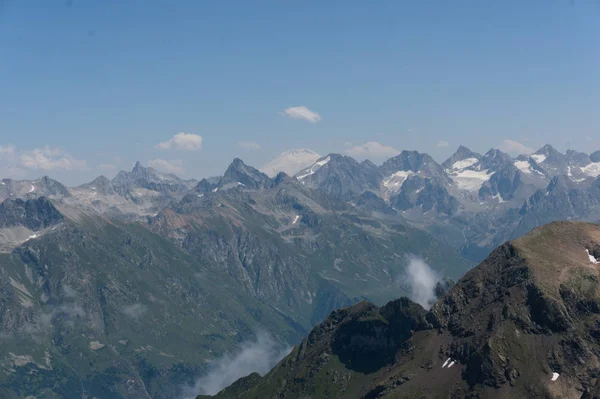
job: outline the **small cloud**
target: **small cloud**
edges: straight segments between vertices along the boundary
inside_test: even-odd
[[[400,151],[390,146],[386,146],[381,144],[377,142],[368,142],[364,144],[347,148],[346,147],[345,153],[353,157],[361,159],[365,158],[372,159],[380,159],[392,157],[399,154]]]
[[[409,256],[408,259],[409,262],[402,279],[403,284],[408,284],[410,291],[410,299],[419,304],[426,309],[430,308],[437,298],[435,292],[436,285],[441,280],[441,276],[419,257]]]
[[[285,109],[282,113],[282,115],[289,117],[293,119],[299,119],[307,121],[312,123],[316,123],[322,120],[321,116],[316,112],[312,111],[304,106],[298,106],[294,107],[290,107]]]
[[[171,160],[156,159],[148,161],[148,165],[160,171],[168,173],[181,174],[185,174],[185,169],[183,168],[183,164],[181,160]]]
[[[449,147],[449,142],[447,141],[442,140],[437,142],[437,147],[444,148]]]
[[[147,311],[147,307],[144,305],[140,303],[136,303],[131,305],[127,305],[122,308],[122,313],[131,318],[137,320]]]
[[[254,142],[253,142],[240,141],[236,144],[240,147],[246,150],[251,151],[259,150],[261,147],[260,145]]]
[[[156,148],[165,150],[170,149],[190,151],[196,150],[200,150],[202,147],[202,143],[203,139],[202,136],[190,133],[184,133],[182,132],[175,135],[167,141],[157,144]]]
[[[512,155],[529,154],[533,153],[535,150],[524,145],[516,141],[512,140],[505,140],[498,148],[503,151]]]
[[[76,159],[67,153],[55,147],[46,146],[42,148],[38,148],[28,151],[22,153],[20,159],[23,166],[29,169],[38,170],[64,170],[66,171],[82,169],[86,169],[87,167],[86,161]]]

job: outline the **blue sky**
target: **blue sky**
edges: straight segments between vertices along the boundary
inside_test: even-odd
[[[268,1],[0,0],[0,177],[34,177],[47,174],[76,185],[103,173],[111,178],[118,169],[129,169],[135,160],[164,167],[167,160],[182,176],[198,178],[221,173],[236,155],[257,167],[290,148],[310,148],[322,154],[334,152],[362,153],[351,147],[373,141],[382,145],[361,152],[378,161],[387,153],[385,148],[425,150],[441,161],[461,143],[481,153],[510,139],[532,149],[549,142],[562,151],[568,147],[587,152],[600,146],[600,4],[597,0],[463,1]],[[286,116],[285,109],[303,106],[320,116],[312,121]],[[180,132],[202,136],[201,146],[177,141],[159,147]]]

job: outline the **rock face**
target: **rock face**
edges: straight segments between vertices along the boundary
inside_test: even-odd
[[[48,199],[44,197],[36,199],[31,199],[24,201],[20,199],[13,200],[8,199],[0,204],[0,228],[22,226],[35,231],[60,223],[63,219],[63,215],[56,209]]]
[[[393,301],[380,308],[365,302],[334,312],[268,374],[259,379],[255,375],[243,390],[223,390],[215,398],[268,398],[275,397],[298,398],[409,398],[591,398],[600,395],[597,379],[600,359],[600,226],[573,222],[557,222],[534,230],[524,237],[500,246],[481,264],[469,272],[438,301],[429,312],[406,299]]]
[[[296,342],[304,330],[290,322],[286,316],[245,292],[236,280],[209,268],[205,263],[182,250],[169,240],[152,233],[141,225],[108,220],[95,214],[70,213],[73,218],[61,214],[44,198],[24,202],[7,200],[0,208],[0,222],[9,225],[20,224],[35,228],[47,226],[60,220],[60,224],[32,237],[9,253],[0,253],[0,332],[2,351],[0,358],[0,397],[76,398],[84,396],[102,398],[178,398],[183,386],[193,385],[194,378],[206,369],[208,359],[220,356],[232,348],[241,340],[252,338],[255,330],[273,330],[281,341]]]

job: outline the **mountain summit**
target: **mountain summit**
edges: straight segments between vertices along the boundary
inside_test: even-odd
[[[600,226],[576,222],[557,222],[534,230],[524,237],[500,246],[481,264],[469,272],[437,302],[429,312],[405,298],[393,301],[380,308],[365,302],[334,312],[266,376],[250,375],[219,393],[216,398],[254,398],[275,397],[298,398],[534,398],[597,398],[600,392],[597,376],[600,362]]]

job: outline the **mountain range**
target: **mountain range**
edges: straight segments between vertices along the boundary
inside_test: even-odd
[[[0,391],[3,397],[49,397],[169,398],[210,369],[212,362],[262,331],[270,332],[276,341],[293,345],[335,309],[361,303],[372,317],[388,319],[379,307],[400,296],[416,297],[409,273],[413,259],[432,266],[433,286],[444,276],[456,281],[500,244],[554,220],[600,221],[600,153],[558,152],[548,145],[528,156],[513,158],[495,148],[482,156],[461,146],[451,158],[440,164],[427,154],[406,150],[379,165],[335,153],[321,157],[308,150],[291,151],[261,171],[235,158],[221,176],[189,181],[136,163],[132,171],[121,171],[112,180],[102,176],[78,187],[68,187],[49,177],[22,181],[3,179],[0,183],[0,271],[3,275],[0,291],[0,345],[6,355],[0,359]],[[425,312],[404,301],[399,308],[408,307],[418,326]],[[279,170],[287,164],[294,177]]]

